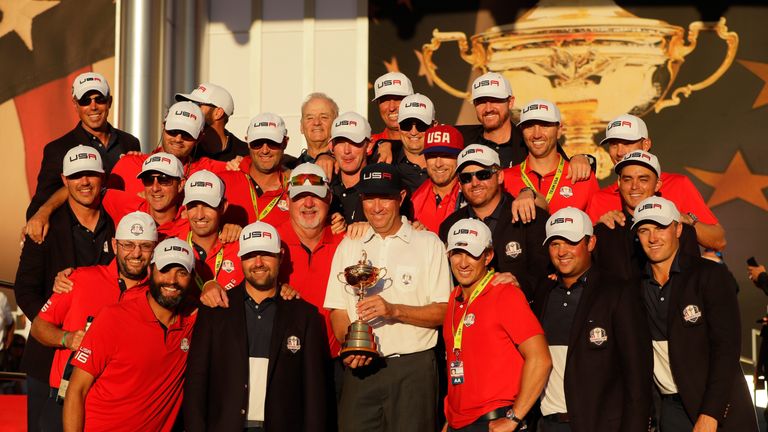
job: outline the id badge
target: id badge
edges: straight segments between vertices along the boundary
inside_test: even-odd
[[[451,385],[457,385],[464,383],[464,378],[463,361],[453,361],[450,363],[450,367]]]

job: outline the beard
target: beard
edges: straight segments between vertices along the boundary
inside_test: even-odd
[[[126,265],[125,261],[118,258],[117,261],[119,273],[121,276],[127,279],[138,281],[142,280],[147,274],[147,270],[148,266],[144,265],[140,271],[136,272],[131,271],[129,267]]]
[[[252,273],[248,272],[245,276],[246,281],[254,288],[259,291],[266,291],[276,287],[276,277],[270,274],[268,274],[262,277],[255,277]]]
[[[180,290],[180,295],[173,297],[168,297],[164,295],[161,286],[150,277],[149,284],[149,290],[151,295],[159,305],[168,310],[176,308],[183,300],[186,294],[186,289],[182,288],[180,285],[175,283],[170,285],[166,284],[163,286],[168,286]]]

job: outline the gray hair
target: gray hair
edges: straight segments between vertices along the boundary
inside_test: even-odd
[[[317,99],[321,99],[325,100],[330,103],[332,111],[332,118],[338,117],[339,112],[339,108],[337,104],[334,100],[324,93],[320,92],[314,92],[309,94],[302,104],[301,107],[301,113],[302,117],[303,117],[306,106],[310,101]]]

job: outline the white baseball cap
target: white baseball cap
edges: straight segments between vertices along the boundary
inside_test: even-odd
[[[371,132],[371,128],[367,120],[360,115],[354,112],[345,112],[337,117],[334,121],[331,130],[331,139],[342,137],[347,138],[358,144],[369,138],[370,140]]]
[[[555,237],[562,237],[571,242],[579,242],[584,236],[593,236],[593,228],[592,221],[586,213],[574,207],[565,207],[552,214],[548,220],[545,228],[546,234],[545,244],[551,239]]]
[[[471,144],[463,149],[459,154],[457,161],[457,172],[460,171],[465,164],[474,163],[485,167],[500,166],[501,164],[498,153],[494,150],[486,146],[479,144]]]
[[[143,240],[156,242],[158,238],[156,223],[149,214],[139,211],[135,211],[124,216],[119,222],[116,228],[115,235],[115,239],[120,240]]]
[[[401,72],[389,72],[377,78],[374,84],[374,101],[383,96],[391,95],[398,96],[407,96],[414,93],[412,84],[409,78]]]
[[[478,258],[484,251],[492,246],[492,233],[485,223],[477,219],[461,219],[452,225],[449,231],[447,239],[447,251],[458,249],[463,250]]]
[[[178,93],[174,96],[176,101],[190,101],[195,103],[212,105],[223,109],[227,116],[232,116],[234,109],[234,103],[231,95],[227,90],[220,86],[210,83],[202,83],[189,94]]]
[[[606,129],[606,137],[599,143],[602,145],[611,139],[619,139],[629,141],[636,141],[643,138],[648,138],[647,126],[643,120],[636,116],[628,114],[624,114],[609,122]]]
[[[156,265],[157,269],[162,269],[170,265],[175,264],[180,265],[185,268],[188,272],[193,272],[195,260],[191,246],[187,243],[176,237],[170,237],[159,243],[155,248],[152,260],[151,262]]]
[[[238,256],[241,257],[249,253],[257,251],[272,253],[280,253],[280,249],[281,241],[279,235],[275,228],[271,225],[261,221],[257,221],[248,225],[242,229],[239,240],[239,249]]]
[[[63,165],[62,174],[66,177],[81,172],[88,171],[101,173],[105,172],[103,168],[102,159],[98,151],[93,147],[82,145],[77,145],[67,152],[63,160]]]
[[[177,157],[169,153],[163,152],[159,152],[148,155],[147,159],[143,162],[141,171],[136,178],[140,178],[146,173],[152,171],[158,172],[176,178],[184,178],[184,167]]]
[[[632,164],[645,166],[654,171],[658,178],[661,174],[660,165],[657,156],[643,150],[636,150],[627,154],[615,165],[614,170],[616,174],[619,174],[624,166]]]
[[[434,105],[430,99],[422,94],[417,93],[405,97],[400,103],[398,114],[398,122],[402,122],[408,119],[415,118],[427,125],[431,125],[434,121],[435,117],[435,112]]]
[[[527,121],[536,120],[552,123],[561,123],[561,114],[557,106],[552,102],[542,99],[538,99],[529,103],[522,108],[519,125],[521,125]]]
[[[287,134],[287,130],[283,118],[273,113],[265,112],[254,117],[250,120],[246,138],[248,143],[262,139],[266,139],[276,143],[282,143]]]
[[[657,196],[652,196],[645,199],[639,203],[634,210],[632,230],[636,229],[639,224],[650,221],[657,223],[663,226],[667,226],[674,221],[680,222],[680,214],[673,202]]]
[[[184,187],[184,196],[183,205],[187,205],[191,202],[199,201],[204,203],[211,207],[215,208],[219,206],[224,195],[225,187],[221,179],[213,173],[207,170],[202,170],[194,173],[186,180]]]
[[[471,96],[473,101],[478,98],[485,97],[489,97],[497,99],[506,99],[512,96],[512,91],[511,86],[506,78],[501,74],[494,72],[489,72],[473,80]]]
[[[325,198],[329,192],[328,180],[322,168],[315,164],[307,162],[297,166],[292,170],[288,188],[289,196],[292,199],[302,193],[310,193],[321,198]],[[313,180],[308,176],[318,176],[323,184],[313,184]]]
[[[186,101],[182,101],[174,104],[170,107],[165,119],[164,129],[167,131],[181,130],[186,132],[194,138],[197,139],[205,124],[205,120],[203,114],[198,105],[192,102]]]
[[[79,75],[74,79],[72,87],[72,94],[74,98],[79,100],[88,92],[94,90],[105,96],[110,96],[110,88],[106,79],[103,75],[93,72],[87,72]]]

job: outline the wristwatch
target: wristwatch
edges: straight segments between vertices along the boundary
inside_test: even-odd
[[[535,190],[533,188],[526,186],[527,187],[523,187],[518,193],[518,196],[527,191],[531,191],[533,194],[535,199],[536,194]]]
[[[507,410],[505,417],[510,420],[518,424],[522,422],[522,419],[518,418],[514,412],[513,408],[511,408]]]
[[[699,221],[699,218],[692,212],[688,212],[687,214],[691,219],[692,221],[691,226],[695,226]]]

